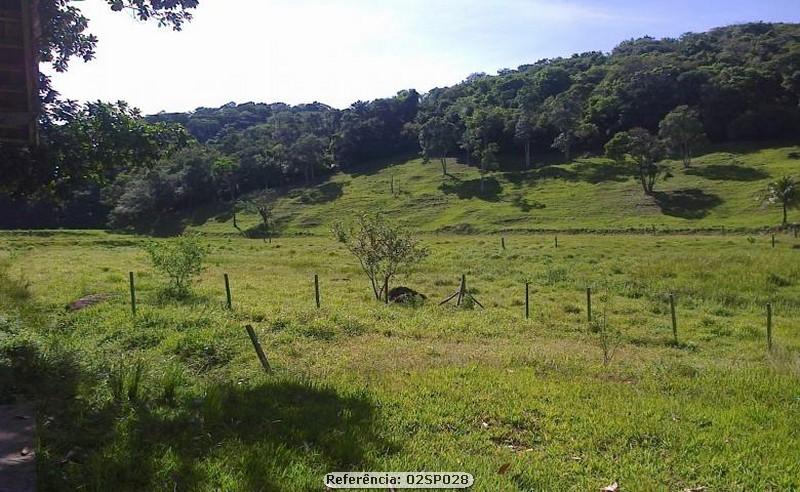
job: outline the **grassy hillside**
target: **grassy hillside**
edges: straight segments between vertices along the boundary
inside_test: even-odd
[[[679,162],[670,162],[668,176],[657,184],[655,197],[645,197],[635,176],[633,164],[620,165],[603,158],[578,159],[570,164],[540,164],[536,169],[524,172],[495,172],[487,177],[485,194],[479,192],[479,171],[450,159],[449,165],[450,177],[443,179],[438,161],[425,165],[420,159],[402,160],[389,167],[384,162],[356,171],[338,174],[310,189],[296,189],[285,194],[276,210],[284,233],[326,233],[332,221],[362,211],[382,211],[397,220],[421,231],[497,232],[504,231],[634,229],[653,226],[669,229],[705,229],[716,228],[757,229],[779,225],[781,218],[780,210],[763,208],[754,197],[771,180],[787,174],[800,175],[800,146],[782,146],[763,148],[741,145],[726,147],[696,158],[691,169],[685,170]],[[230,212],[197,221],[195,228],[208,233],[235,233]],[[244,216],[239,224],[245,229],[254,226],[258,218]],[[790,221],[800,222],[800,211],[790,213]],[[392,177],[395,183],[395,196],[389,191]]]

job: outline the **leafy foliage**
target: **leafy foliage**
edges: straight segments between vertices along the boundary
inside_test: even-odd
[[[380,300],[384,294],[392,278],[404,269],[412,266],[428,256],[428,249],[422,246],[418,242],[395,225],[389,223],[379,215],[371,215],[363,214],[357,218],[355,227],[351,227],[341,222],[334,224],[333,233],[336,240],[345,245],[350,252],[358,259],[360,264],[370,281],[372,289],[376,299]]]
[[[40,23],[41,21],[40,54],[42,61],[51,62],[55,70],[62,72],[67,70],[70,59],[76,57],[88,61],[94,58],[94,50],[98,41],[96,36],[86,33],[89,23],[88,19],[82,14],[76,0],[51,0],[38,2]],[[198,6],[199,0],[106,0],[113,11],[131,10],[141,21],[156,20],[160,26],[169,26],[176,30],[180,30],[185,22],[191,20],[192,16],[190,11]]]
[[[458,147],[459,134],[459,130],[456,124],[444,117],[433,117],[423,124],[419,129],[419,143],[422,150],[422,155],[425,162],[428,162],[431,158],[435,157],[439,158],[443,176],[447,176],[447,166],[446,159],[450,153]]]
[[[665,155],[663,144],[654,136],[644,128],[635,128],[625,132],[620,132],[610,141],[606,145],[606,156],[622,163],[628,154],[636,164],[639,179],[645,194],[653,195],[655,184],[662,171],[659,162]]]
[[[291,106],[284,104],[230,103],[218,108],[201,108],[189,113],[163,113],[145,118],[146,123],[168,125],[148,128],[141,143],[101,124],[108,115],[94,114],[91,122],[83,121],[87,110],[67,104],[53,105],[44,133],[47,144],[44,149],[0,149],[4,190],[37,202],[54,190],[74,200],[74,206],[66,207],[54,200],[27,225],[51,226],[78,225],[103,226],[128,184],[143,191],[153,187],[142,182],[155,176],[138,168],[171,169],[170,174],[183,173],[175,168],[185,162],[163,154],[159,163],[149,158],[154,140],[174,138],[172,125],[180,125],[211,152],[216,152],[233,164],[223,180],[215,173],[216,183],[231,200],[250,192],[301,182],[310,183],[316,176],[330,171],[351,169],[370,161],[420,152],[426,160],[438,158],[446,176],[447,159],[460,150],[462,161],[486,171],[488,162],[496,162],[501,169],[514,161],[505,156],[518,153],[531,168],[533,157],[558,149],[567,160],[581,152],[596,153],[617,134],[639,128],[660,136],[669,149],[688,164],[704,136],[711,142],[772,139],[797,135],[800,129],[800,26],[795,24],[751,23],[714,29],[704,33],[688,33],[676,39],[641,38],[623,42],[610,53],[592,52],[545,60],[501,71],[495,76],[474,73],[460,83],[421,95],[412,89],[399,92],[395,97],[357,102],[341,111],[319,103]],[[80,38],[83,29],[72,1],[60,0],[62,37],[78,32],[59,57],[91,56],[92,40]],[[122,8],[152,7],[141,12],[140,18],[158,18],[177,26],[189,16],[173,17],[165,13],[188,14],[195,2],[142,2],[123,1]],[[147,163],[131,162],[130,153],[122,152],[123,160],[91,153],[91,141],[141,145]],[[658,175],[655,163],[639,165],[645,191],[651,192]],[[195,201],[174,201],[170,207],[197,206]],[[219,193],[206,193],[205,203],[216,201]],[[99,184],[71,177],[103,178]]]
[[[676,108],[666,115],[659,125],[659,136],[664,140],[671,150],[679,155],[683,161],[684,167],[688,168],[691,164],[692,152],[695,146],[703,142],[705,138],[704,128],[697,111],[685,105]]]
[[[208,249],[196,235],[183,235],[171,239],[160,241],[149,241],[144,247],[150,258],[153,267],[158,271],[168,276],[171,282],[170,293],[178,297],[184,297],[190,293],[192,279],[200,274],[204,268],[203,263],[208,253]]]
[[[765,204],[772,205],[781,205],[783,213],[783,225],[787,224],[787,215],[788,209],[800,208],[800,184],[791,176],[784,176],[778,180],[769,184],[761,197],[761,201]]]
[[[274,209],[277,195],[274,191],[266,190],[257,194],[244,202],[242,208],[246,211],[257,214],[261,221],[260,228],[266,242],[267,238],[271,244],[272,238],[276,231],[276,225],[274,219]]]

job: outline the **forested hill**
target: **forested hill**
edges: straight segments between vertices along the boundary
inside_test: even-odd
[[[95,225],[125,226],[139,222],[158,211],[192,208],[218,198],[228,200],[251,191],[307,181],[333,170],[345,170],[369,161],[422,152],[427,159],[454,155],[486,172],[537,163],[537,158],[556,149],[568,160],[583,153],[602,153],[604,145],[618,132],[640,127],[656,135],[665,116],[677,109],[701,122],[696,134],[712,143],[778,139],[800,135],[800,24],[751,23],[686,34],[676,39],[641,38],[622,42],[611,53],[589,52],[500,70],[497,75],[473,74],[452,87],[434,89],[424,95],[408,89],[391,98],[356,102],[342,111],[319,103],[295,106],[251,103],[199,109],[190,113],[163,113],[145,118],[151,124],[175,123],[184,126],[197,142],[162,158],[155,167],[106,167],[102,186],[93,181],[70,180],[68,197],[78,196],[82,203],[58,202],[59,212],[47,217],[61,217],[61,225],[82,225],[63,210],[89,208],[85,200],[95,200]],[[15,202],[14,209],[31,211],[42,204]]]

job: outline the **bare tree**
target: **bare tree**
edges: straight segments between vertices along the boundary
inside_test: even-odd
[[[276,229],[274,221],[274,209],[278,195],[273,191],[269,190],[265,190],[243,203],[243,208],[249,212],[258,214],[261,220],[261,228],[264,234],[263,238],[265,242],[267,241],[271,242]]]
[[[603,362],[604,366],[608,366],[613,359],[622,341],[622,333],[618,330],[613,328],[609,322],[609,316],[610,294],[606,289],[598,299],[602,305],[601,313],[591,323],[591,329],[597,334],[603,354]]]

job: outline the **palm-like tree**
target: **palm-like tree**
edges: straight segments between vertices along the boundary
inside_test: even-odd
[[[774,205],[781,204],[783,211],[783,225],[787,225],[787,213],[789,209],[798,208],[800,205],[800,184],[791,176],[785,176],[776,181],[769,183],[762,197],[762,203],[769,205]]]

